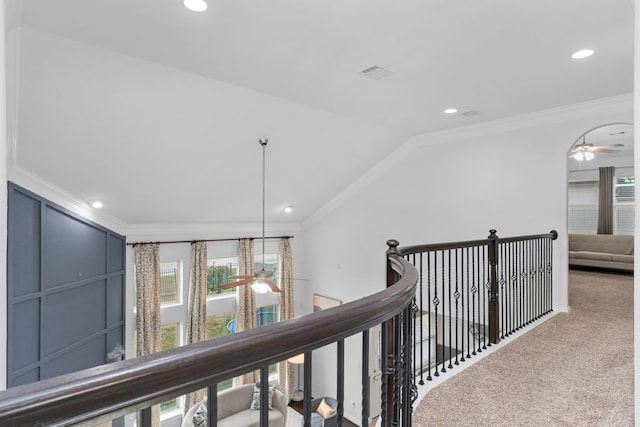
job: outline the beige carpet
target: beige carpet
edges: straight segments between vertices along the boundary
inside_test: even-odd
[[[569,300],[572,312],[558,314],[432,390],[422,400],[414,412],[413,426],[634,426],[633,373],[633,277],[623,275],[575,271],[570,271]]]

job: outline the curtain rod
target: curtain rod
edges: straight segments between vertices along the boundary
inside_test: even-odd
[[[159,244],[190,243],[194,243],[199,241],[208,242],[237,241],[244,239],[254,240],[258,239],[262,239],[262,237],[247,237],[243,238],[234,238],[212,239],[189,240],[169,241],[143,242],[133,242],[125,244],[128,246],[133,246],[145,244],[150,244],[154,243]],[[271,236],[269,237],[264,237],[264,239],[291,239],[295,236]]]

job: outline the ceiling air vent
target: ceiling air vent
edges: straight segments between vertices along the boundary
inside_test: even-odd
[[[482,114],[480,111],[476,110],[471,110],[469,111],[468,111],[460,113],[462,115],[466,117],[474,117]]]
[[[372,79],[377,80],[388,76],[392,74],[390,71],[384,68],[375,65],[372,66],[367,68],[361,71],[361,73]]]

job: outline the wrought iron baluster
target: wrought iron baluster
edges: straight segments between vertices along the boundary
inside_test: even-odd
[[[473,327],[472,331],[472,335],[474,338],[473,349],[472,354],[477,356],[475,342],[476,318],[475,312],[476,306],[476,292],[477,294],[476,277],[475,262],[477,254],[477,246],[475,255],[472,247],[472,275],[473,281],[471,289],[472,299],[472,327]]]
[[[381,325],[381,353],[382,357],[381,366],[381,416],[381,426],[386,427],[390,425],[390,421],[389,414],[387,410],[388,406],[388,387],[389,389],[388,376],[391,374],[388,356],[389,354],[388,336],[389,322],[383,322]]]
[[[453,368],[452,362],[452,358],[451,352],[453,348],[452,339],[453,334],[452,333],[452,323],[451,318],[452,312],[451,299],[452,301],[451,294],[451,248],[448,251],[448,267],[447,265],[448,271],[447,279],[448,285],[448,315],[449,335],[448,357],[449,361],[448,368],[451,369]]]
[[[427,320],[428,324],[429,343],[428,345],[429,349],[428,354],[428,373],[427,380],[430,381],[432,380],[431,371],[432,362],[431,358],[432,348],[436,349],[435,337],[432,341],[431,336],[431,310],[429,308]],[[431,280],[431,252],[427,252],[427,302],[430,308],[431,303],[431,286],[430,288]],[[437,363],[437,359],[433,362]],[[437,368],[436,371],[437,374]]]
[[[461,249],[455,249],[455,289],[454,293],[455,303],[455,365],[459,365],[458,355],[460,351],[459,350],[459,300],[460,296],[459,287],[459,264],[458,255]]]
[[[368,425],[369,421],[370,410],[369,406],[370,400],[370,389],[369,366],[369,330],[364,330],[362,333],[362,367],[361,371],[362,399],[361,406],[362,410],[361,414],[362,426]],[[338,425],[342,425],[342,419],[338,419]],[[344,378],[342,377],[342,382]]]
[[[437,275],[438,277],[437,259],[438,251],[434,251],[434,296],[433,300],[434,310],[435,318],[434,316],[435,335],[434,339],[435,343],[434,343],[436,351],[436,363],[434,371],[434,376],[439,376],[438,365],[437,349],[438,343],[438,306],[440,301],[438,297],[438,284]]]
[[[217,426],[218,411],[217,392],[217,382],[207,387],[207,427],[213,427]]]
[[[419,299],[420,339],[420,379],[419,384],[424,386],[424,368],[423,364],[424,358],[423,354],[424,346],[424,336],[423,331],[424,327],[423,310],[423,254],[422,251],[419,255]]]
[[[468,246],[466,249],[467,258],[466,267],[466,277],[467,279],[466,284],[467,306],[467,321],[466,325],[467,337],[467,352],[466,357],[469,358],[471,357],[470,351],[471,345],[471,341],[469,323],[471,319],[470,314],[470,305],[472,305],[469,300],[471,295],[470,290],[470,282],[471,284],[469,265],[472,264],[473,253],[471,250],[471,262],[469,254],[470,250]]]

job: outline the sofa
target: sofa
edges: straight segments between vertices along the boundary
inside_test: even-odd
[[[255,384],[245,384],[222,391],[218,393],[217,416],[217,427],[259,427],[260,423],[260,410],[251,409]],[[288,404],[285,397],[279,390],[275,389],[272,404],[272,409],[268,410],[269,427],[284,427],[286,424]],[[194,416],[198,410],[200,403],[198,403],[190,408],[183,418],[182,427],[195,427],[194,420]]]
[[[591,235],[575,234],[569,234],[569,267],[576,266],[591,267],[624,271],[633,272],[634,268],[634,237],[623,235],[611,235],[595,234]]]

